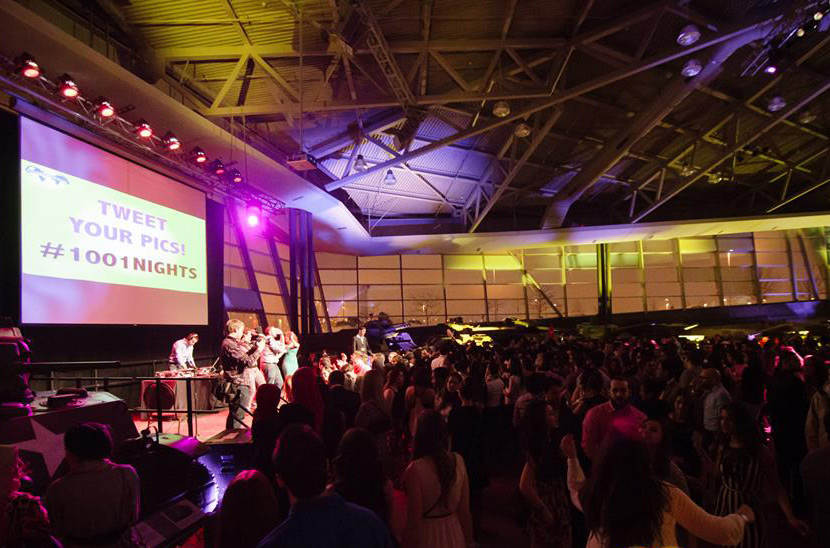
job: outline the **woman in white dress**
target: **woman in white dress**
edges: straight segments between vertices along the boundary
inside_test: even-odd
[[[461,456],[449,450],[447,426],[440,414],[433,410],[426,410],[419,415],[413,445],[413,460],[404,474],[404,484],[408,500],[407,521],[402,548],[463,548],[473,541],[472,523],[469,505],[469,487],[465,465]]]

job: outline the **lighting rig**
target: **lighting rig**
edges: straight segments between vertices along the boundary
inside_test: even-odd
[[[205,151],[197,145],[184,154],[183,145],[173,132],[167,131],[161,138],[148,122],[142,118],[133,123],[122,116],[134,108],[130,106],[118,110],[105,96],[92,100],[85,97],[76,81],[67,73],[53,80],[48,79],[33,56],[25,52],[13,59],[0,55],[0,87],[9,94],[26,102],[31,102],[51,112],[56,113],[83,127],[140,153],[201,182],[212,192],[234,197],[251,208],[258,208],[259,215],[279,215],[284,213],[285,203],[244,183],[242,173],[237,169],[229,170],[219,157],[210,161]]]

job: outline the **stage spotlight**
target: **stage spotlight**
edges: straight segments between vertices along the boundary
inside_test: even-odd
[[[816,114],[809,110],[804,110],[799,113],[797,118],[800,124],[810,124],[816,120],[817,116]]]
[[[101,97],[96,103],[96,111],[101,118],[109,118],[115,115],[115,110],[111,103],[105,99]]]
[[[223,175],[226,171],[225,167],[223,163],[220,159],[216,159],[211,163],[210,168],[211,171],[218,176]]]
[[[818,11],[814,13],[813,18],[815,21],[819,21],[824,17],[824,13],[822,11]]]
[[[526,122],[521,122],[515,126],[514,131],[514,136],[519,138],[523,138],[528,137],[531,133],[531,128]]]
[[[696,25],[691,24],[684,27],[679,34],[677,38],[677,43],[682,46],[691,46],[699,40],[701,35],[700,31]]]
[[[799,27],[796,32],[796,36],[800,38],[801,37],[803,37],[806,33],[805,29],[803,27]]]
[[[493,115],[499,118],[503,118],[508,116],[511,111],[510,106],[505,100],[500,100],[495,102],[492,110]]]
[[[153,131],[149,124],[143,119],[137,122],[135,128],[136,126],[136,131],[139,137],[146,139],[152,138]]]
[[[60,94],[64,97],[70,99],[76,98],[79,94],[79,90],[76,84],[68,74],[64,74],[58,78],[58,89]]]
[[[397,181],[396,177],[391,169],[389,169],[386,174],[384,178],[384,182],[387,186],[391,186],[395,185]]]
[[[24,52],[17,59],[19,73],[26,78],[37,78],[42,74],[38,64],[35,62],[34,57],[29,54]]]
[[[171,151],[175,151],[180,150],[181,144],[177,137],[173,133],[168,131],[163,138],[163,142],[167,148]]]
[[[249,227],[257,227],[261,222],[262,212],[261,205],[254,203],[247,205],[246,216],[247,223]]]
[[[237,169],[233,169],[230,173],[230,178],[232,182],[237,184],[242,183],[243,179],[242,174]]]
[[[702,65],[698,60],[694,59],[689,59],[684,65],[681,71],[682,75],[687,78],[692,78],[696,76],[700,73],[702,69]]]
[[[356,159],[354,165],[353,169],[358,172],[364,172],[367,168],[367,164],[363,156],[363,155],[358,154]]]
[[[769,112],[776,112],[781,110],[786,107],[787,104],[785,99],[781,96],[777,95],[772,97],[769,102],[767,108]]]
[[[203,149],[199,147],[194,147],[191,152],[192,158],[193,156],[193,161],[199,164],[204,164],[207,160],[207,156]]]
[[[764,68],[764,72],[771,75],[776,73],[778,70],[777,66],[774,64],[770,63]]]

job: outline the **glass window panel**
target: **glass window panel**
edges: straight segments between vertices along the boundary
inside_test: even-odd
[[[368,312],[373,313],[377,316],[380,312],[384,312],[391,316],[396,316],[399,318],[402,314],[402,304],[399,300],[395,301],[390,300],[388,301],[367,301],[366,306]],[[361,303],[361,307],[363,307],[363,303]]]
[[[401,255],[403,269],[442,269],[442,260],[441,255]]]
[[[484,299],[484,289],[483,285],[458,285],[456,286],[448,287],[446,291],[447,300],[464,299]]]
[[[625,313],[642,312],[644,307],[643,298],[615,297],[612,300],[612,310],[614,314]]]
[[[438,300],[443,301],[444,296],[443,288],[439,286],[429,285],[409,285],[407,286],[403,286],[403,295],[405,300],[413,300],[417,301],[422,300]]]
[[[567,294],[569,298],[591,298],[596,299],[598,295],[598,289],[596,284],[571,284],[567,286]]]
[[[322,285],[336,284],[339,285],[349,284],[356,285],[356,277],[357,275],[355,270],[320,270],[319,272]],[[285,270],[284,272],[285,276],[289,276],[289,271]]]
[[[524,258],[525,267],[529,270],[538,269],[550,269],[554,268],[557,269],[561,267],[561,260],[559,254],[553,255],[528,255],[526,254]]]
[[[719,259],[721,268],[745,266],[753,266],[753,257],[751,253],[725,252],[727,253],[720,253]]]
[[[616,284],[612,285],[612,297],[631,297],[642,296],[643,292],[642,284],[638,283],[637,284],[624,283],[620,284]]]
[[[648,283],[646,287],[646,292],[648,296],[663,297],[679,296],[682,294],[681,289],[681,284],[678,282],[654,282],[652,283]]]
[[[523,272],[517,268],[513,270],[486,270],[487,283],[510,283],[521,284],[523,281]]]
[[[249,254],[251,259],[252,266],[255,271],[262,272],[270,274],[274,274],[273,264],[271,260],[270,256],[255,252],[251,251]]]
[[[488,299],[513,299],[524,298],[524,287],[520,285],[487,284],[487,293]]]
[[[510,255],[484,255],[484,265],[487,270],[516,270],[521,268],[517,259]]]
[[[242,321],[247,329],[254,329],[259,326],[259,320],[257,315],[255,312],[245,311],[241,311],[229,310],[227,311],[229,319],[237,319]]]
[[[687,296],[686,299],[687,308],[702,308],[715,307],[719,306],[718,297],[714,295],[710,295],[708,296]]]
[[[596,298],[592,299],[568,299],[568,316],[583,316],[596,315],[598,310],[598,303]]]
[[[592,253],[570,254],[566,254],[566,264],[569,269],[576,268],[595,268],[597,264],[596,252]]]
[[[370,285],[365,292],[365,298],[369,300],[387,300],[400,299],[401,295],[401,286],[397,285]]]
[[[769,238],[763,237],[759,237],[757,232],[754,239],[754,245],[757,253],[768,252],[782,252],[786,253],[787,249],[786,242],[782,234],[777,234],[773,237]]]
[[[645,276],[645,281],[649,284],[653,282],[673,282],[678,280],[678,273],[676,268],[646,268],[644,272]]]
[[[639,267],[639,253],[611,253],[610,255],[610,261],[611,267]]]
[[[724,282],[722,284],[724,297],[728,297],[744,295],[752,295],[755,291],[755,285],[753,281]]]
[[[645,253],[654,252],[674,252],[674,240],[644,240],[643,243],[643,250]]]
[[[647,297],[647,306],[649,311],[654,311],[682,309],[682,298],[679,296],[672,296],[664,297]]]
[[[683,268],[683,279],[685,283],[715,281],[715,268]]]
[[[264,292],[276,294],[280,294],[281,292],[275,276],[257,272],[256,271],[255,275],[260,292]]]
[[[565,290],[565,286],[561,285],[546,285],[541,285],[540,289],[552,300],[560,299],[560,300],[564,298]],[[528,286],[528,296],[533,297],[537,296],[539,291],[531,286]]]
[[[542,284],[552,283],[553,284],[559,284],[563,283],[562,270],[556,269],[544,269],[546,270],[537,269],[533,270],[528,271],[536,281],[537,283]]]
[[[725,268],[721,270],[721,277],[724,282],[731,281],[752,281],[754,277],[752,268]]]
[[[263,301],[263,307],[266,313],[285,314],[286,312],[282,297],[276,295],[272,295],[264,293],[261,293],[262,303]]]
[[[756,254],[759,267],[764,266],[784,266],[789,265],[789,255],[785,252],[782,253],[778,252],[760,252]]]
[[[757,304],[757,298],[753,295],[745,294],[747,295],[731,295],[728,297],[724,297],[724,306],[741,306],[746,305]]]
[[[768,281],[764,280],[760,282],[762,295],[778,294],[791,295],[792,293],[792,285],[789,280],[783,281]]]
[[[744,236],[735,236],[719,237],[717,239],[717,246],[720,251],[725,252],[750,252],[754,249],[752,235]]]
[[[498,321],[508,317],[525,317],[525,305],[524,300],[516,300],[512,299],[508,300],[504,299],[496,299],[494,300],[488,300],[488,304],[491,321]]]
[[[283,330],[289,330],[289,324],[287,315],[271,314],[266,314],[266,318],[269,326],[274,326],[279,328]],[[326,328],[324,319],[321,324],[325,331]]]
[[[480,272],[483,266],[482,257],[478,255],[444,255],[444,268],[447,270],[476,270]]]
[[[596,256],[596,244],[583,244],[577,245],[565,246],[565,252],[569,254],[572,253],[591,255]]]
[[[422,301],[404,301],[404,315],[407,317],[413,316],[428,317],[433,321],[443,320],[444,310],[444,305],[443,301],[437,300],[426,300]]]
[[[763,281],[778,280],[789,280],[791,276],[789,267],[758,267],[758,278]]]
[[[612,282],[612,286],[618,283],[632,283],[641,281],[641,271],[638,269],[615,269],[611,271]]]
[[[329,312],[330,317],[338,316],[341,317],[350,317],[357,316],[357,303],[354,301],[339,301],[327,300],[326,304]]]
[[[249,283],[244,269],[226,265],[224,269],[224,285],[230,287],[250,289]]]
[[[321,269],[357,269],[357,260],[356,256],[350,255],[321,252],[316,252],[315,256],[318,268]],[[283,255],[281,251],[280,254],[281,258],[288,259],[288,254]]]
[[[358,274],[359,284],[400,284],[400,270],[381,270],[359,269]]]
[[[715,282],[684,282],[684,289],[687,296],[717,295],[718,291]]]
[[[766,294],[762,299],[762,303],[771,303],[788,302],[792,300],[791,294]]]
[[[289,248],[287,245],[277,242],[276,245],[278,257],[283,260],[289,260],[290,254]],[[315,261],[319,257],[320,253],[315,253]],[[319,263],[318,266],[319,268]]]
[[[638,254],[638,245],[636,241],[632,242],[611,243],[609,247],[609,251],[613,254],[618,253],[631,253]]]
[[[529,299],[528,306],[531,318],[535,319],[542,318],[559,317],[554,310],[546,300],[539,298],[532,298],[534,299]],[[558,302],[554,301],[553,304],[559,308],[560,312],[564,315],[564,305],[562,300]]]
[[[387,256],[358,256],[358,268],[363,269],[367,268],[390,269],[397,269],[400,265],[400,260],[398,255],[391,255]]]
[[[690,253],[682,255],[682,263],[683,267],[713,267],[716,265],[714,253]]]
[[[442,270],[429,270],[425,269],[423,270],[402,270],[403,284],[442,284]]]
[[[238,247],[230,244],[225,244],[224,249],[224,260],[225,264],[237,266],[242,267],[243,265],[242,259]]]
[[[471,314],[484,315],[485,313],[485,305],[483,300],[458,300],[450,301],[448,300],[446,304],[447,306],[447,315],[450,317],[459,315],[463,316]]]
[[[568,284],[577,283],[597,283],[597,274],[596,270],[581,269],[577,270],[568,270],[566,274]]]
[[[248,233],[247,232],[245,237],[249,250],[265,254],[269,254],[268,246],[266,240],[261,236]]]
[[[324,285],[323,289],[327,300],[356,300],[357,296],[357,290],[355,285]]]
[[[679,248],[681,253],[684,254],[683,260],[685,264],[686,259],[685,254],[702,254],[716,251],[716,246],[714,238],[695,238],[693,239],[679,239]]]
[[[445,270],[445,280],[447,285],[460,284],[482,284],[483,280],[481,270]]]
[[[338,332],[338,331],[355,329],[358,325],[358,321],[356,317],[352,316],[348,317],[331,317],[332,327],[332,332]]]
[[[644,254],[644,264],[646,267],[659,266],[676,266],[675,254],[661,254],[653,253],[651,254]]]

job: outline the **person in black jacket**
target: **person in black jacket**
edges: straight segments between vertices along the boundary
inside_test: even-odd
[[[242,341],[245,327],[243,322],[234,318],[226,323],[226,335],[221,344],[220,363],[224,373],[225,380],[233,384],[234,390],[228,402],[229,411],[225,429],[239,428],[244,424],[245,411],[242,409],[241,402],[250,401],[253,394],[252,387],[245,383],[243,373],[246,368],[258,368],[259,360],[265,346],[265,339],[261,338],[254,344],[249,346]]]
[[[341,412],[344,417],[345,428],[348,429],[354,427],[354,420],[361,403],[360,395],[356,392],[344,388],[345,378],[345,374],[341,371],[332,371],[329,376],[328,384],[329,388],[328,397],[328,404]]]

